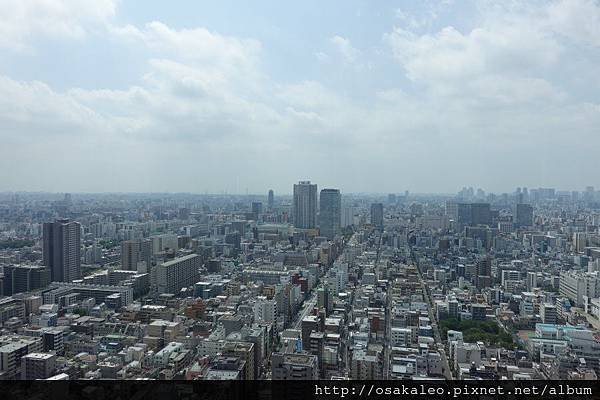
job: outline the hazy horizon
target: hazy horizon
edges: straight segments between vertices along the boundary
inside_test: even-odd
[[[109,0],[86,2],[71,0],[22,1],[7,0],[0,3],[5,18],[0,22],[0,183],[0,191],[95,193],[203,193],[260,194],[272,188],[276,193],[291,194],[293,184],[306,177],[321,187],[339,188],[344,193],[456,193],[465,185],[495,193],[511,193],[518,187],[584,191],[586,186],[600,187],[598,179],[600,139],[600,3],[596,0],[477,1],[370,2],[365,0],[288,3],[258,1],[247,4],[228,0],[216,3]]]
[[[203,196],[217,196],[256,197],[261,196],[267,198],[269,189],[262,192],[234,193],[226,192],[198,192],[184,191],[172,192],[168,191],[164,192],[154,191],[139,192],[111,191],[87,192],[67,191],[14,191],[6,190],[0,191],[0,195],[20,194],[64,196],[65,194],[90,196],[91,195],[180,195]],[[387,196],[391,194],[401,196],[405,196],[405,191],[375,192],[346,192],[337,187],[329,186],[320,186],[317,182],[318,193],[323,189],[339,189],[342,195],[353,196]],[[431,196],[448,197],[457,196],[460,190],[453,192],[414,192],[408,191],[410,196]],[[554,189],[558,192],[576,192],[583,193],[585,190],[569,190],[557,187],[532,187],[527,190],[548,189]],[[481,188],[485,193],[485,195],[491,194],[499,196],[504,194],[513,195],[516,190],[511,190],[499,192],[485,190],[485,188]],[[274,190],[274,196],[292,197],[294,192],[290,191],[278,192]],[[476,187],[471,187],[475,190],[480,189]],[[469,188],[468,184],[465,188]]]

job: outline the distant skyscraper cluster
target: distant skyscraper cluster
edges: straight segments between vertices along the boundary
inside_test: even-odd
[[[309,181],[301,181],[293,186],[292,221],[297,229],[314,229],[318,227],[320,235],[329,239],[333,239],[336,235],[340,234],[342,225],[342,197],[339,189],[329,188],[322,189],[319,194],[318,203],[317,202],[317,185],[313,184]]]

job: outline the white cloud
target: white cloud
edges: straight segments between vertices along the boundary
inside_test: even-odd
[[[352,189],[381,190],[398,185],[444,190],[455,183],[452,179],[439,181],[439,171],[461,171],[460,181],[498,179],[498,185],[513,184],[506,176],[519,177],[522,171],[506,162],[513,157],[522,161],[534,179],[543,173],[534,169],[542,161],[575,153],[576,139],[585,140],[589,149],[598,144],[597,128],[600,124],[600,106],[595,99],[583,99],[563,77],[565,62],[563,56],[571,43],[593,47],[596,9],[584,0],[568,4],[556,2],[542,8],[527,4],[516,11],[510,7],[481,8],[484,14],[472,29],[462,31],[452,26],[430,32],[421,32],[426,25],[418,24],[395,28],[383,37],[388,47],[361,52],[341,35],[324,40],[337,51],[312,53],[329,68],[343,70],[339,81],[329,83],[312,79],[274,79],[265,67],[269,49],[256,39],[232,36],[202,28],[178,29],[157,21],[140,26],[115,26],[110,6],[58,18],[66,24],[42,29],[37,21],[20,30],[0,21],[0,25],[19,46],[32,46],[30,40],[38,33],[78,39],[102,25],[107,44],[133,50],[145,61],[143,74],[122,89],[90,88],[59,89],[58,85],[0,77],[0,137],[3,143],[14,143],[0,151],[0,169],[17,163],[20,156],[43,158],[45,153],[66,151],[74,146],[68,161],[59,159],[46,169],[38,169],[41,177],[27,176],[33,182],[42,182],[55,176],[54,172],[71,168],[63,183],[88,180],[85,171],[108,191],[114,183],[94,170],[113,176],[127,170],[138,176],[153,176],[149,182],[126,178],[119,190],[202,190],[197,181],[208,181],[209,189],[242,173],[259,187],[268,177],[297,173],[300,164],[304,176],[314,173],[313,179],[324,177]],[[369,92],[355,93],[355,79],[367,81],[372,78],[361,66],[369,54],[369,63],[396,62],[376,71],[395,71],[409,79],[386,76]],[[583,66],[595,65],[584,50],[576,52]],[[3,185],[20,184],[17,178]],[[562,170],[557,167],[551,171],[559,176]],[[540,143],[549,143],[541,154]],[[561,6],[567,13],[559,19]],[[594,161],[577,161],[589,166]]]
[[[565,36],[575,41],[587,44],[593,46],[600,47],[600,7],[598,2],[594,0],[565,0],[552,3],[548,10],[548,18],[545,25],[548,29]]]
[[[0,14],[4,16],[0,20],[0,47],[16,50],[31,49],[30,42],[34,37],[52,37],[76,39],[82,39],[89,31],[102,26],[114,16],[117,8],[117,0],[96,0],[92,1],[70,0],[0,0]]]
[[[434,96],[446,96],[482,107],[494,107],[502,105],[519,105],[525,103],[553,102],[565,100],[567,94],[549,79],[555,69],[560,69],[561,62],[560,58],[566,47],[547,26],[553,25],[551,18],[539,19],[539,15],[546,15],[547,9],[533,9],[527,4],[493,4],[488,7],[484,2],[481,6],[482,15],[480,24],[466,33],[462,33],[452,26],[448,26],[434,33],[419,34],[409,29],[396,28],[384,36],[384,40],[390,47],[394,56],[403,68],[408,78],[416,84],[424,86]]]
[[[528,26],[520,25],[495,29],[485,28],[476,28],[467,34],[463,34],[452,27],[447,27],[434,34],[417,35],[413,32],[398,28],[383,37],[391,47],[394,55],[402,64],[410,78],[416,81],[439,81],[468,78],[489,72],[507,75],[526,73],[534,68],[543,68],[557,61],[561,48],[557,42]]]
[[[123,27],[111,27],[111,32],[121,39],[139,40],[151,50],[166,55],[199,63],[235,68],[248,68],[254,66],[261,49],[261,45],[259,41],[252,39],[242,39],[230,36],[226,36],[211,32],[205,28],[183,29],[179,30],[173,29],[161,22],[155,21],[147,24],[141,29],[130,25]]]
[[[357,59],[360,54],[360,51],[354,47],[352,45],[349,39],[336,35],[331,38],[330,41],[336,48],[342,57],[343,61],[347,63],[354,63]]]
[[[0,82],[0,93],[7,103],[0,114],[0,123],[25,137],[31,134],[34,126],[44,127],[40,131],[54,131],[77,132],[100,136],[110,143],[109,133],[122,136],[122,140],[153,141],[186,141],[192,145],[210,142],[222,142],[233,134],[246,143],[251,143],[251,139],[272,133],[272,128],[262,129],[264,125],[277,126],[279,117],[273,108],[262,102],[269,95],[270,81],[262,76],[258,66],[261,45],[257,40],[223,36],[204,29],[175,30],[160,22],[152,22],[139,29],[131,25],[120,29],[107,25],[111,35],[120,40],[127,39],[124,45],[143,49],[148,58],[146,72],[139,85],[122,90],[73,88],[61,94],[41,82],[17,82],[5,77]]]
[[[94,110],[83,105],[71,96],[57,93],[44,83],[36,81],[30,82],[19,82],[6,77],[0,76],[0,138],[8,140],[28,140],[32,137],[44,138],[47,134],[71,137],[81,135],[95,134],[111,126]]]

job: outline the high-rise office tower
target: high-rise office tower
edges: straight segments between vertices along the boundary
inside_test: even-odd
[[[471,221],[473,225],[487,225],[491,224],[492,220],[490,207],[490,203],[471,203]]]
[[[515,209],[514,222],[517,227],[527,227],[533,225],[533,207],[528,204],[516,204]]]
[[[268,206],[269,210],[272,210],[274,206],[274,192],[271,188],[268,193]]]
[[[260,215],[263,213],[263,203],[261,202],[252,202],[251,209],[255,220],[258,220]]]
[[[81,242],[81,227],[79,223],[75,222],[71,222],[67,219],[59,219],[54,222],[43,224],[43,262],[50,272],[50,280],[53,282],[71,282],[81,277],[81,256],[80,252]]]
[[[295,228],[308,229],[316,228],[317,204],[317,184],[311,184],[310,181],[300,181],[299,183],[294,185],[292,218]]]
[[[145,262],[145,271],[150,271],[152,252],[152,240],[148,239],[136,239],[134,240],[129,240],[122,242],[121,249],[121,262],[123,270],[128,270],[137,271],[140,262]]]
[[[329,239],[333,239],[340,231],[341,219],[341,195],[339,189],[323,189],[320,193],[320,202],[319,225],[321,236],[325,236]]]
[[[467,203],[458,203],[456,206],[456,216],[455,221],[459,224],[470,225],[472,222],[472,215],[471,204]]]
[[[371,205],[371,211],[370,216],[371,224],[379,228],[383,228],[383,204],[381,203],[374,203],[372,204]]]

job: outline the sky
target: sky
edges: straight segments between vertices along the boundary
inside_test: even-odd
[[[567,190],[582,190],[589,185],[600,186],[600,0],[514,1],[411,1],[365,0],[280,2],[254,1],[0,0],[0,149],[0,191],[258,193],[291,193],[293,183],[304,179],[345,192],[400,193],[454,193],[467,185],[495,192],[511,192],[517,187],[554,187]]]

